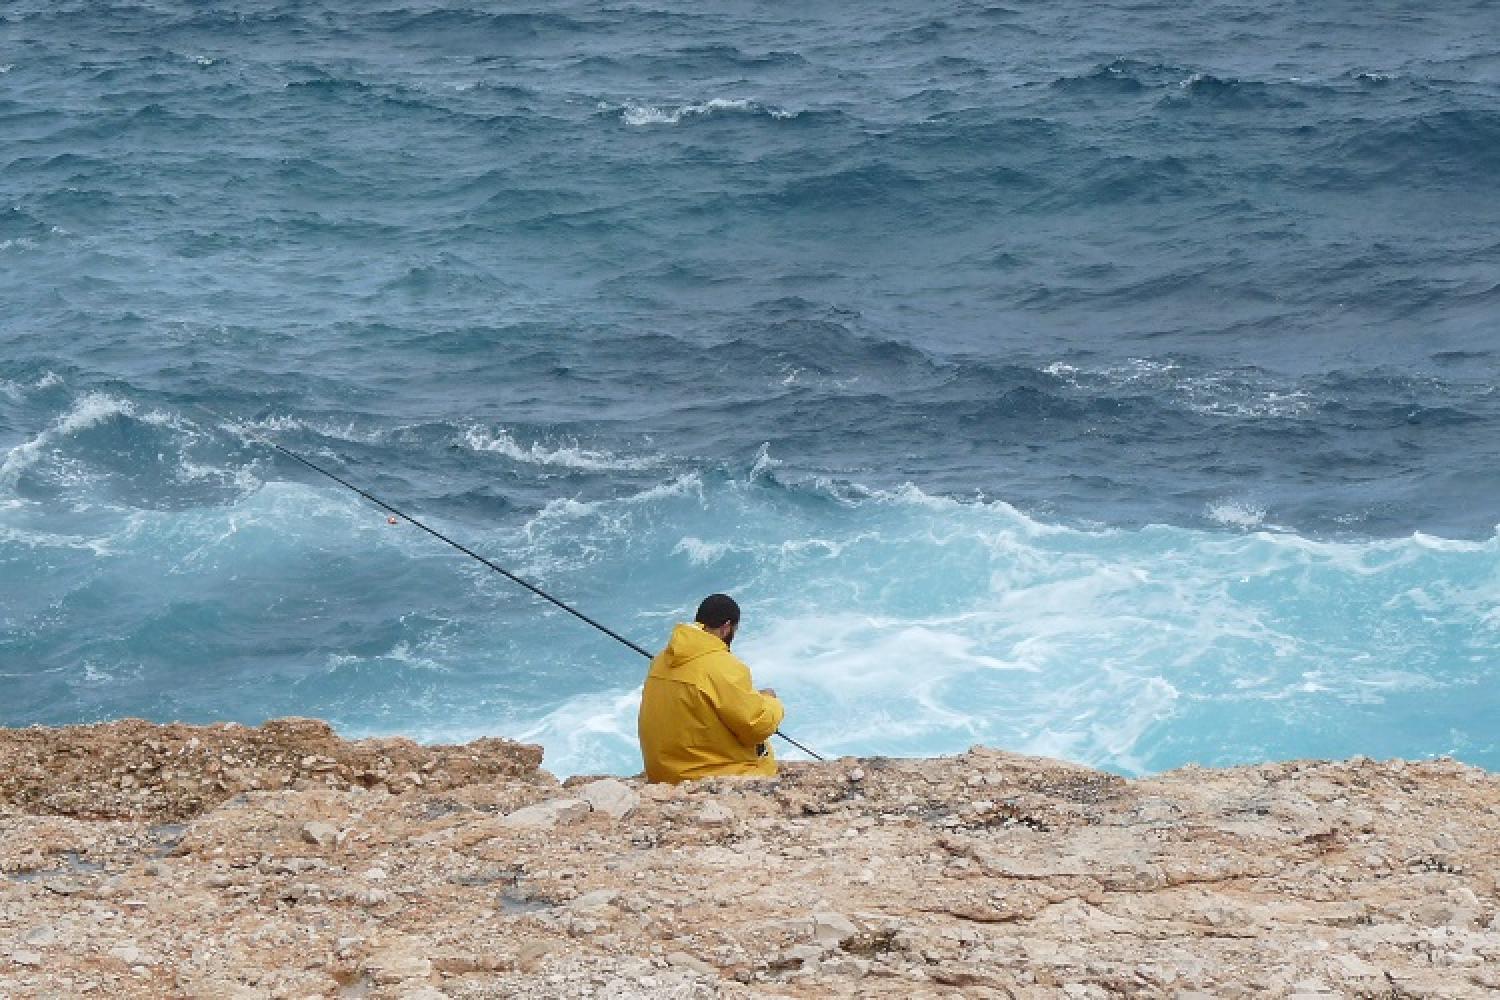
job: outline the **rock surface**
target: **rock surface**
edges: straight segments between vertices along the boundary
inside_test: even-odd
[[[0,729],[0,997],[492,997],[1482,997],[1500,990],[1500,777],[1446,760],[1298,762],[1216,771],[1189,768],[1134,782],[1072,765],[981,748],[939,761],[871,759],[785,765],[779,779],[719,779],[674,788],[618,779],[571,779],[566,788],[540,768],[540,749],[497,740],[426,748],[404,740],[340,741],[324,723],[283,719],[258,728],[158,726],[136,721],[63,729]]]

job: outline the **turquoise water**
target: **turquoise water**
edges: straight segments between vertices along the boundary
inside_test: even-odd
[[[632,772],[640,656],[255,441],[265,434],[389,500],[651,649],[710,590],[734,592],[748,612],[736,649],[788,702],[787,732],[825,754],[933,754],[983,743],[1131,772],[1309,756],[1454,756],[1496,768],[1495,630],[1500,626],[1500,404],[1494,391],[1500,262],[1500,17],[1489,5],[1253,6],[886,4],[851,13],[713,5],[487,11],[430,4],[21,3],[0,12],[0,629],[0,724],[62,723],[128,716],[199,721],[316,714],[350,735],[401,733],[432,741],[499,733],[543,742],[553,770]]]

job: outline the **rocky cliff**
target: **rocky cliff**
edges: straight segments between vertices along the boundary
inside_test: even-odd
[[[778,780],[719,780],[672,788],[609,778],[557,781],[541,769],[541,749],[500,740],[428,748],[403,740],[342,741],[322,722],[283,719],[258,728],[124,723],[60,729],[0,730],[0,995],[8,997],[392,997],[1064,997],[1479,997],[1500,993],[1500,777],[1452,762],[1298,762],[1216,771],[1190,768],[1135,782],[1068,764],[982,749],[939,760],[856,759],[785,766]]]

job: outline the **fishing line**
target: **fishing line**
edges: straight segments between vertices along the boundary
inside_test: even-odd
[[[322,475],[470,557],[513,582],[621,643],[650,660],[654,658],[651,652],[501,566],[374,495],[316,464],[288,448],[242,424],[238,424],[201,403],[192,403],[195,406],[248,437],[272,448],[281,454]],[[825,761],[823,757],[777,729],[774,734],[818,761]]]

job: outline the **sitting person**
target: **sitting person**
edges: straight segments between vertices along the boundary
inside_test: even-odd
[[[777,731],[785,712],[773,689],[754,689],[748,667],[729,651],[741,616],[737,603],[725,594],[712,594],[701,602],[693,623],[676,625],[664,650],[653,659],[644,686],[638,721],[638,731],[647,780],[671,783],[723,775],[774,776],[778,767],[767,741]]]

